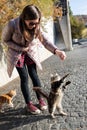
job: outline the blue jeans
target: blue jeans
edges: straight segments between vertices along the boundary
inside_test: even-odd
[[[26,104],[27,104],[31,101],[29,89],[28,78],[28,73],[32,81],[34,87],[41,87],[41,84],[37,73],[36,64],[32,63],[34,64],[28,65],[25,64],[23,67],[24,68],[16,67],[16,68],[19,74],[20,78],[21,90],[25,100]],[[39,101],[40,97],[40,95],[37,91],[36,93],[37,98]]]

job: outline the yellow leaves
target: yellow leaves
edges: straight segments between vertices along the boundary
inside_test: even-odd
[[[29,4],[33,4],[40,8],[41,11],[44,16],[50,16],[51,15],[52,17],[52,7],[53,3],[52,0],[26,0],[28,1],[24,0],[0,0],[0,12],[1,12],[0,16],[0,20],[1,22],[0,23],[4,23],[3,24],[8,21],[9,21],[9,19],[13,18],[19,15],[20,15],[20,14],[25,6]]]
[[[54,6],[53,11],[53,19],[55,20],[57,18],[62,18],[63,12],[62,6],[61,8],[60,6],[58,7]]]
[[[87,38],[87,28],[85,28],[82,32],[82,36],[83,38]]]

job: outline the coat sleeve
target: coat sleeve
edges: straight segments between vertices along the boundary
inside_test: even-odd
[[[42,40],[43,38],[42,43],[43,44],[45,48],[54,54],[55,54],[55,50],[58,49],[57,46],[50,42],[47,37],[43,32],[42,35]]]
[[[18,45],[12,40],[12,36],[15,30],[14,20],[10,20],[6,25],[3,30],[2,33],[2,43],[4,44],[9,48],[13,49],[17,51],[22,51],[23,49],[24,48]]]

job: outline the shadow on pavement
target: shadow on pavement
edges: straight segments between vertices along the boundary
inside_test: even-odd
[[[19,108],[15,110],[13,109],[14,110],[10,109],[9,109],[4,113],[0,113],[0,130],[8,130],[19,127],[25,125],[37,122],[38,121],[45,120],[43,119],[48,119],[51,117],[48,115],[43,115],[45,114],[41,115],[42,114],[38,115],[33,115],[27,112],[25,108]]]

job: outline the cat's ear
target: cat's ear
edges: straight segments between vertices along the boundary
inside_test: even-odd
[[[55,76],[59,76],[57,72],[55,75]]]
[[[14,88],[15,94],[17,92],[16,88],[15,90]]]
[[[50,74],[51,79],[53,76],[53,74]]]
[[[57,72],[55,75],[56,77],[60,77],[60,76]]]
[[[16,89],[13,89],[13,91],[16,95],[17,92]]]

